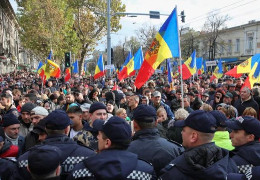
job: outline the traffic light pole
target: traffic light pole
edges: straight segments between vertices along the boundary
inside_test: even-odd
[[[111,40],[110,27],[111,29],[110,22],[110,17],[111,19],[110,12],[110,0],[107,0],[107,65],[111,65]],[[108,76],[112,75],[111,74],[111,69],[109,69],[108,72]]]

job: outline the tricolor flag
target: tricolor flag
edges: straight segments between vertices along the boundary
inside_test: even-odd
[[[177,8],[175,8],[167,19],[162,26],[156,36],[147,52],[145,54],[144,61],[142,65],[136,78],[135,85],[138,89],[146,82],[155,71],[160,64],[166,59],[180,56],[179,39],[178,25],[177,18]]]
[[[241,73],[237,73],[237,66],[234,67],[234,68],[225,73],[225,75],[231,76],[237,78],[241,77],[243,74]]]
[[[245,73],[250,73],[252,69],[255,64],[256,63],[260,61],[260,54],[255,54],[255,55],[251,57],[237,66],[237,72],[238,74]]]
[[[131,75],[131,74],[135,74],[135,71],[139,69],[140,69],[141,65],[142,65],[143,59],[142,48],[140,47],[133,57],[132,57],[122,70],[119,74],[118,77],[118,78],[120,81],[125,78]]]
[[[223,68],[221,58],[218,62],[218,64],[215,69],[212,76],[211,75],[210,81],[211,81],[217,78],[218,79],[222,77],[223,75]]]
[[[189,78],[196,73],[196,52],[194,49],[194,52],[192,54],[184,63],[181,67],[182,67],[183,80],[185,80]]]
[[[73,72],[74,73],[79,73],[78,62],[78,60],[77,60],[72,64]]]
[[[243,87],[241,88],[245,87],[249,87],[247,88],[252,89],[254,84],[255,83],[259,83],[260,81],[260,62],[256,62],[253,67],[247,78],[244,83]]]
[[[61,71],[59,65],[58,65],[54,62],[50,60],[52,55],[52,51],[51,51],[47,59],[46,64],[40,66],[40,63],[38,67],[38,69],[39,67],[38,72],[42,79],[45,84],[45,81],[49,79],[50,77],[54,77],[59,78],[61,73]]]
[[[201,57],[197,58],[196,59],[196,66],[198,75],[202,74],[204,71],[203,62],[203,58]]]
[[[105,71],[104,66],[102,53],[99,58],[95,69],[95,73],[94,78],[95,80],[105,75]]]
[[[171,66],[170,59],[167,59],[167,66],[168,74],[167,72],[168,78],[169,85],[171,82],[172,84],[172,71]]]
[[[128,55],[120,70],[119,72],[121,72],[128,63],[132,57],[132,54],[130,50],[128,54]]]

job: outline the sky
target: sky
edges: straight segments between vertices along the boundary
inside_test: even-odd
[[[179,16],[178,23],[179,21],[179,28],[184,27],[189,27],[199,31],[201,30],[206,19],[208,13],[214,11],[218,11],[220,15],[228,15],[231,19],[226,23],[227,27],[231,27],[240,25],[248,23],[248,21],[254,20],[259,21],[260,17],[259,13],[260,11],[260,0],[121,0],[126,6],[126,12],[132,13],[149,13],[149,11],[158,11],[162,14],[170,14],[176,5],[178,10],[178,14],[184,10],[186,16],[185,23],[182,23]],[[116,33],[111,36],[111,41],[112,47],[118,44],[119,40],[124,41],[125,37],[129,39],[140,27],[147,25],[154,25],[158,28],[163,24],[167,17],[162,15],[160,19],[150,19],[149,16],[139,16],[134,18],[130,17],[124,17],[121,19],[122,29]],[[103,42],[103,45],[99,45],[100,49],[107,47]]]
[[[260,0],[121,0],[126,6],[126,12],[131,13],[149,13],[149,11],[158,11],[162,14],[170,14],[176,5],[178,9],[178,14],[184,10],[186,16],[184,24],[181,21],[179,17],[179,28],[184,27],[189,27],[199,31],[202,29],[203,24],[204,24],[208,13],[214,11],[218,11],[220,15],[229,15],[230,20],[226,23],[227,27],[232,27],[240,25],[245,24],[252,20],[260,21]],[[159,19],[150,19],[149,16],[138,16],[136,17],[123,17],[120,21],[122,28],[121,30],[115,33],[111,34],[111,41],[112,47],[118,44],[121,40],[122,43],[126,37],[128,40],[131,36],[135,35],[137,30],[144,26],[152,26],[154,25],[159,28],[164,22],[168,16],[163,16]],[[103,51],[106,49],[106,36],[99,43],[96,49]],[[10,0],[15,10],[17,7],[14,2],[16,0]]]

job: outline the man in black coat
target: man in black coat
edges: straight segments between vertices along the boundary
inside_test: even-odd
[[[247,87],[243,87],[245,88],[241,89],[240,94],[240,99],[239,99],[235,102],[234,106],[237,110],[238,111],[238,115],[241,116],[246,108],[248,107],[252,107],[257,112],[257,116],[259,120],[259,107],[257,103],[253,98],[251,92],[251,90]]]

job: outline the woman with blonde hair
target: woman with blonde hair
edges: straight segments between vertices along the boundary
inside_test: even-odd
[[[257,113],[254,108],[250,107],[247,107],[244,111],[242,115],[243,116],[249,116],[253,117],[257,119]]]
[[[209,104],[203,103],[201,107],[200,106],[200,110],[203,110],[209,112],[213,110],[213,109]]]
[[[159,107],[157,111],[157,127],[159,131],[160,136],[164,138],[166,138],[166,135],[169,121],[167,117],[167,114],[165,109],[163,108],[165,107]]]

